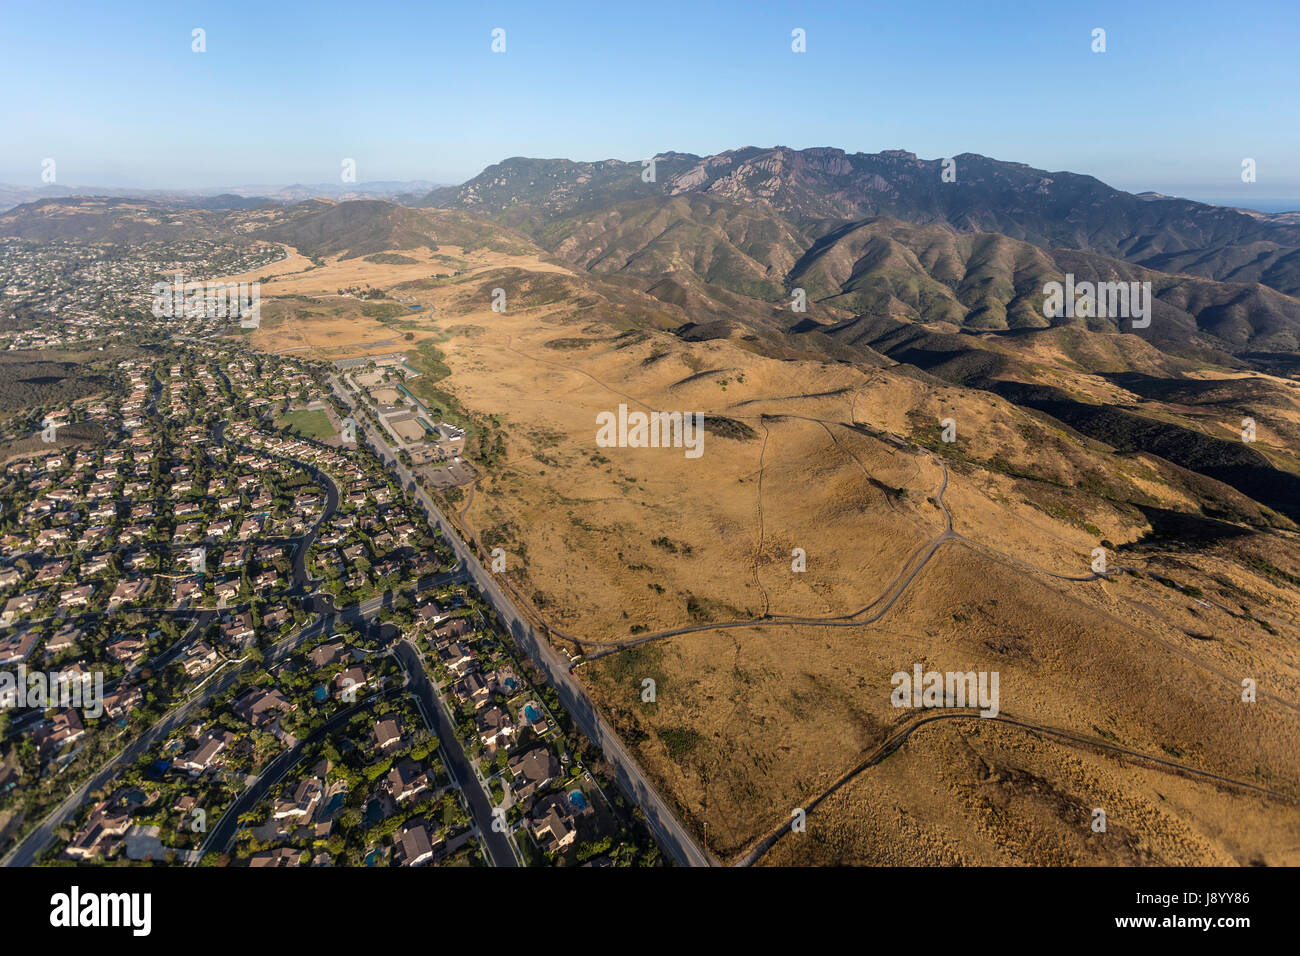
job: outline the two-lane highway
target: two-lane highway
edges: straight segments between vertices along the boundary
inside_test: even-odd
[[[570,665],[548,641],[540,637],[515,604],[480,563],[472,547],[464,541],[369,419],[358,412],[356,400],[332,374],[328,379],[334,392],[348,407],[372,447],[424,509],[431,523],[439,529],[497,615],[555,688],[561,701],[584,734],[601,749],[614,771],[620,788],[639,806],[663,849],[681,865],[708,866],[717,863],[697,841],[654,788],[587,694],[585,689],[570,671]]]

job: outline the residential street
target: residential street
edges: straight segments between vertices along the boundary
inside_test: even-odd
[[[394,654],[408,676],[410,691],[415,694],[423,712],[433,724],[434,731],[439,740],[439,753],[453,778],[466,797],[481,840],[495,866],[512,867],[519,865],[509,836],[492,828],[492,805],[460,743],[451,720],[441,705],[440,698],[424,670],[420,652],[409,641],[401,640],[394,645]]]
[[[681,865],[702,866],[716,865],[711,855],[701,847],[650,783],[613,730],[599,713],[579,681],[570,671],[568,661],[534,630],[437,507],[368,419],[357,412],[355,399],[332,374],[328,380],[336,395],[348,405],[371,445],[425,510],[432,525],[439,528],[485,598],[492,606],[504,624],[557,690],[562,704],[571,714],[584,734],[601,749],[614,770],[620,787],[641,809],[665,852]]]
[[[48,844],[55,830],[83,804],[88,793],[104,786],[121,766],[138,760],[157,742],[188,721],[191,714],[213,698],[229,689],[241,670],[241,666],[230,666],[203,686],[202,690],[175,708],[103,765],[100,769],[51,813],[45,820],[14,847],[0,864],[4,866],[26,866],[31,864],[41,849]],[[265,665],[270,666],[282,660],[309,640],[322,634],[331,632],[336,622],[360,623],[373,619],[382,608],[392,603],[393,594],[384,594],[338,611],[331,611],[270,647],[265,654]],[[439,587],[460,579],[460,571],[418,581],[415,592]]]

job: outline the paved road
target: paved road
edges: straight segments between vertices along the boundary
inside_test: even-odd
[[[4,866],[28,866],[49,842],[55,832],[85,801],[88,793],[105,785],[121,766],[135,762],[157,742],[190,720],[189,716],[213,698],[229,689],[246,665],[230,665],[204,685],[202,690],[166,714],[155,724],[111,758],[87,781],[46,817],[44,821],[11,849],[0,864]],[[382,608],[392,606],[396,595],[390,592],[337,611],[330,605],[327,612],[309,625],[271,646],[265,653],[265,666],[269,667],[285,658],[304,643],[322,634],[332,632],[338,622],[358,623],[371,620]],[[460,570],[418,581],[415,591],[441,587],[462,579]]]
[[[354,397],[332,375],[328,378],[336,395],[348,405],[375,450],[396,474],[425,510],[433,526],[438,527],[502,622],[556,689],[560,699],[583,733],[603,752],[625,794],[639,806],[664,851],[682,865],[709,866],[717,862],[702,848],[651,784],[570,670],[570,662],[538,635],[467,545],[367,418],[358,413]]]
[[[439,752],[451,775],[466,797],[481,840],[493,864],[500,867],[516,867],[518,862],[508,837],[505,833],[492,829],[492,803],[482,787],[461,745],[451,721],[441,706],[440,698],[423,667],[420,651],[404,639],[395,645],[394,654],[408,677],[408,687],[421,703],[424,714],[433,723],[435,732],[439,739]]]
[[[239,827],[239,817],[251,809],[301,760],[302,752],[308,745],[316,743],[345,724],[357,714],[369,710],[377,700],[399,697],[405,692],[403,688],[394,688],[381,694],[375,694],[338,712],[317,730],[282,753],[269,763],[253,782],[231,804],[203,842],[198,856],[191,865],[196,865],[203,855],[210,852],[228,852]]]
[[[326,497],[325,505],[319,517],[305,533],[294,538],[284,539],[269,539],[258,544],[291,543],[295,548],[292,560],[291,587],[287,595],[298,595],[308,592],[310,583],[306,568],[307,555],[325,522],[337,512],[339,500],[338,487],[330,475],[307,461],[275,453],[257,446],[224,440],[224,421],[214,428],[215,441],[255,454],[290,463],[309,473],[324,490]]]

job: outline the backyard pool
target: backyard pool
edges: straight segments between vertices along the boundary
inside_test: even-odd
[[[345,793],[341,791],[334,794],[329,803],[320,814],[320,819],[327,819],[341,807],[345,798]]]

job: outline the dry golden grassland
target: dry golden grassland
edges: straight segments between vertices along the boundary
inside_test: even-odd
[[[1082,473],[1103,468],[1111,481],[1144,482],[1167,508],[1187,501],[1149,460],[1106,457],[1073,436],[1048,431],[1019,410],[987,395],[813,363],[797,370],[714,341],[679,355],[673,342],[546,349],[560,329],[535,316],[501,316],[485,331],[443,344],[464,404],[505,416],[518,448],[510,470],[483,483],[464,517],[474,530],[521,543],[513,580],[559,630],[594,641],[763,613],[823,616],[850,614],[880,593],[913,550],[943,529],[933,499],[942,475],[932,459],[847,427],[854,421],[907,436],[915,409],[932,421],[953,415],[971,458],[1004,457],[1056,476],[1064,490]],[[883,739],[901,713],[888,704],[889,675],[920,660],[931,670],[1000,670],[1003,707],[1018,718],[1057,728],[1293,795],[1300,764],[1297,713],[1272,701],[1241,703],[1239,681],[1249,675],[1286,702],[1300,700],[1294,631],[1283,638],[1144,577],[1091,583],[1059,581],[1034,569],[1083,578],[1101,536],[1121,544],[1139,539],[1145,527],[1131,512],[1078,495],[1081,521],[1056,518],[1015,479],[972,467],[951,467],[946,497],[957,532],[992,551],[954,541],[944,545],[885,619],[864,628],[766,627],[694,633],[595,660],[581,672],[698,833],[723,858],[740,852]],[[657,450],[592,449],[594,413],[634,398],[650,408],[699,409],[748,422],[759,436],[749,441],[714,440],[696,463]],[[628,663],[652,658],[662,686],[652,709],[640,702],[642,673]],[[1284,611],[1292,597],[1238,567],[1237,577]],[[1175,580],[1206,585],[1209,554],[1185,557]],[[809,572],[789,571],[789,551],[806,545]],[[1163,572],[1168,557],[1112,558]],[[987,862],[1060,860],[1057,855],[983,857]],[[1226,794],[1212,809],[1260,803]],[[1227,822],[1210,814],[1195,825],[1219,833]],[[1171,862],[1193,858],[1170,849],[1150,857]],[[1205,863],[1237,850],[1221,847],[1201,857]],[[1055,821],[1067,846],[1072,818]],[[1274,799],[1270,813],[1295,813]],[[652,543],[666,536],[673,552]]]
[[[726,858],[739,853],[818,795],[896,729],[932,712],[892,707],[890,675],[920,661],[928,671],[998,671],[1000,716],[1062,731],[1296,795],[1300,728],[1295,712],[1270,701],[1243,704],[1235,682],[1219,676],[1126,623],[1123,617],[1092,610],[1093,601],[1070,588],[1025,577],[960,545],[939,553],[886,618],[866,628],[770,627],[692,633],[597,660],[582,670],[650,770],[665,781],[686,818],[696,821],[714,851]],[[1233,665],[1205,652],[1209,665],[1258,677],[1261,687],[1279,686],[1278,667],[1259,654]],[[1090,748],[1059,746],[1048,755],[1078,760]],[[656,702],[644,703],[639,694],[644,677],[656,680]],[[1201,648],[1188,638],[1175,647],[1200,659]],[[893,777],[892,758],[865,773]],[[812,813],[811,822],[836,813],[832,802]],[[1295,807],[1273,800],[1274,813],[1295,816]],[[1080,586],[1092,593],[1115,585],[1094,583]],[[1297,666],[1291,659],[1284,674],[1293,684]],[[1168,773],[1167,789],[1182,785],[1182,778]],[[1006,732],[1032,738],[1030,731],[1012,728]],[[948,825],[965,827],[955,811]],[[945,732],[926,727],[921,738]]]
[[[433,289],[459,270],[465,279],[509,264],[540,273],[568,274],[568,270],[532,255],[515,256],[484,249],[468,252],[454,245],[440,245],[436,250],[425,247],[401,252],[403,256],[418,260],[412,264],[375,263],[361,257],[329,256],[319,266],[286,245],[287,259],[255,271],[214,280],[225,282],[261,281],[260,292],[264,302],[260,327],[249,333],[251,345],[266,352],[292,351],[306,357],[330,360],[399,350],[430,337],[431,308],[442,296],[412,292],[403,297],[423,307],[422,311],[396,315],[386,323],[366,313],[385,303],[406,304],[392,299],[363,300],[338,294],[340,289],[372,287],[389,291],[428,281]]]
[[[500,420],[508,454],[452,510],[470,536],[509,552],[507,579],[567,646],[592,658],[577,671],[681,816],[719,858],[737,858],[923,713],[890,705],[890,675],[920,662],[929,670],[999,671],[1001,716],[1030,726],[982,720],[931,723],[834,793],[809,816],[809,832],[781,837],[765,862],[1194,863],[1300,863],[1300,810],[1286,800],[1186,774],[1195,769],[1300,798],[1300,664],[1295,617],[1300,554],[1293,531],[1253,532],[1196,548],[1145,547],[1148,521],[1137,507],[1103,500],[1094,489],[1126,489],[1156,508],[1187,511],[1197,503],[1185,474],[1145,455],[1120,456],[985,392],[938,385],[893,370],[763,357],[736,337],[691,343],[654,330],[630,331],[597,302],[576,315],[564,302],[495,314],[476,283],[411,280],[400,288],[425,306],[416,337],[436,336],[452,375],[439,383],[474,415]],[[696,412],[748,426],[705,435],[703,456],[690,460],[681,449],[597,448],[596,416],[622,403],[632,409]],[[331,318],[354,342],[331,340],[323,319],[284,317],[265,331],[276,343],[300,334],[323,357],[374,350],[394,329],[352,316]],[[474,277],[508,282],[537,261],[499,255],[477,261]],[[1103,540],[1111,565],[1134,569],[1105,581],[1084,579]],[[624,642],[694,625],[705,629],[619,650]],[[1075,387],[1110,395],[1106,380],[1062,374]],[[958,441],[950,447],[935,440],[941,419],[955,419]],[[1088,827],[1092,808],[1105,807],[1113,824],[1101,835]],[[1170,762],[1165,766],[1097,748],[1105,744]],[[1242,703],[1241,680],[1256,679],[1261,700]],[[862,620],[880,612],[873,624],[830,627],[816,619]],[[640,699],[646,676],[658,682],[654,704]],[[795,548],[806,551],[807,571],[790,568]],[[1202,600],[1152,576],[1197,588]],[[1044,335],[1043,360],[1058,354]]]
[[[807,818],[807,833],[782,837],[762,860],[763,865],[857,864],[866,861],[881,865],[1295,865],[1300,852],[1300,816],[1287,804],[1159,770],[1135,761],[1119,759],[997,723],[977,720],[927,724],[887,761],[856,776]],[[1106,832],[1092,830],[1093,810],[1106,811]]]

